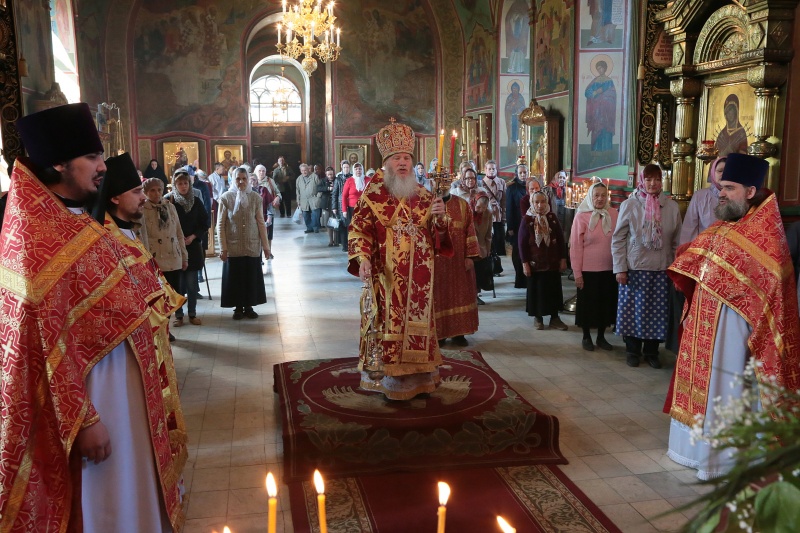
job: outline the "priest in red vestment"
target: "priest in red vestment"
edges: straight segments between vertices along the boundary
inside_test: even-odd
[[[800,325],[793,267],[775,194],[761,187],[769,167],[766,161],[747,155],[733,153],[728,155],[727,164],[721,178],[720,204],[715,211],[718,221],[680,250],[668,273],[678,289],[686,295],[679,353],[666,407],[672,418],[668,456],[680,464],[697,469],[699,479],[711,479],[725,474],[732,464],[735,450],[716,450],[704,441],[692,442],[690,426],[699,422],[705,434],[716,423],[715,402],[724,405],[740,394],[743,386],[734,376],[742,374],[748,359],[752,357],[758,364],[754,366],[759,380],[774,379],[776,384],[793,391],[800,389]],[[769,401],[762,393],[762,403]]]
[[[362,372],[361,388],[381,392],[389,399],[403,400],[434,391],[439,379],[438,368],[441,363],[441,354],[438,347],[433,304],[434,258],[439,243],[438,253],[450,254],[444,203],[416,183],[413,167],[414,134],[410,127],[392,121],[377,134],[377,143],[383,158],[384,169],[375,174],[356,205],[349,229],[349,272],[364,281],[359,367]]]
[[[473,259],[480,259],[480,252],[473,222],[472,210],[468,202],[448,193],[443,199],[445,206],[449,237],[453,252],[449,258],[441,254],[435,255],[434,284],[434,304],[437,336],[440,348],[449,337],[456,346],[467,346],[468,342],[464,335],[471,335],[477,331],[479,321],[475,288],[475,272]]]
[[[136,357],[132,366],[126,357],[122,362],[127,369],[139,368],[139,394],[144,400],[146,426],[137,429],[150,440],[152,464],[160,482],[159,506],[166,519],[159,530],[179,529],[182,522],[179,487],[180,470],[185,458],[185,435],[180,432],[178,400],[170,383],[169,370],[155,358],[153,324],[165,310],[165,292],[152,270],[152,262],[133,254],[87,214],[83,206],[96,192],[106,168],[102,156],[103,149],[87,104],[69,104],[24,117],[16,123],[30,157],[16,160],[0,244],[0,305],[4,319],[0,323],[3,380],[0,390],[0,531],[8,532],[49,531],[134,531],[129,524],[111,529],[93,529],[83,522],[84,508],[101,504],[82,498],[82,470],[90,464],[100,467],[128,444],[114,438],[112,427],[118,418],[129,416],[127,405],[113,410],[93,402],[92,375],[119,345]],[[126,493],[128,500],[141,495]]]

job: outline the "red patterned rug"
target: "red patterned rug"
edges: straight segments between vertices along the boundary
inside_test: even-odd
[[[537,410],[514,390],[474,351],[447,351],[441,371],[442,382],[435,392],[426,397],[404,402],[388,402],[382,395],[359,390],[360,376],[355,358],[290,362],[275,366],[275,390],[279,394],[283,425],[284,477],[287,483],[310,480],[314,469],[320,469],[326,479],[398,472],[433,471],[468,468],[568,463],[558,448],[558,420]]]
[[[495,517],[501,515],[520,533],[580,532],[584,533],[621,532],[556,466],[538,465],[415,473],[393,474],[325,480],[327,525],[329,533],[400,533],[436,531],[438,502],[437,481],[446,481],[452,490],[447,506],[446,531],[467,533],[499,531]],[[316,493],[310,481],[289,484],[293,528],[296,533],[319,533]]]

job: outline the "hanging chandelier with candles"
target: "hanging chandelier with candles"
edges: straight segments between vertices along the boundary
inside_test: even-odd
[[[324,63],[335,61],[339,58],[341,49],[340,42],[341,28],[336,28],[334,24],[336,20],[333,12],[334,2],[330,2],[324,8],[322,0],[299,0],[295,5],[287,6],[287,0],[282,0],[283,20],[278,24],[277,39],[277,49],[281,55],[286,55],[296,60],[302,55],[301,67],[310,76],[317,68],[317,61],[314,56]]]

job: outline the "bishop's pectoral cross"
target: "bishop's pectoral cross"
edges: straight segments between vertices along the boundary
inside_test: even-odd
[[[410,237],[413,243],[418,234],[418,228],[413,222],[411,213],[406,211],[407,207],[403,204],[400,204],[397,208],[401,211],[398,215],[397,219],[392,227],[394,235],[394,243],[395,247],[399,247],[401,235],[406,235]],[[407,215],[405,221],[402,220],[403,215]]]

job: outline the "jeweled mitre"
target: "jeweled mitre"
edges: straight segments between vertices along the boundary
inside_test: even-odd
[[[414,132],[409,126],[397,123],[391,118],[390,124],[381,129],[378,133],[377,138],[378,147],[384,161],[389,157],[398,153],[407,153],[413,155],[415,144]]]

